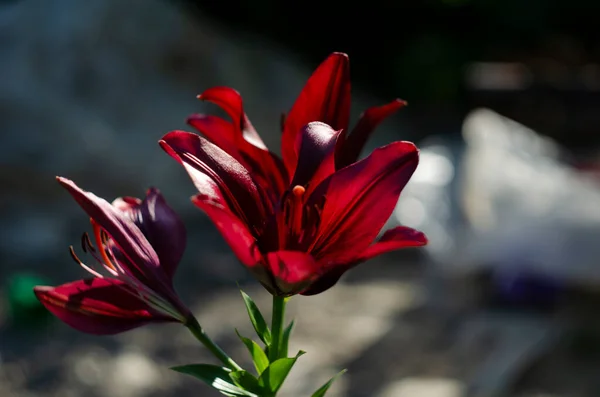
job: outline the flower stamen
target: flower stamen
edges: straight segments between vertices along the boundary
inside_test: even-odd
[[[289,212],[288,225],[293,235],[300,236],[302,229],[302,224],[304,208],[303,201],[303,196],[305,192],[305,188],[299,185],[297,185],[292,189],[292,193],[289,204],[290,205]]]
[[[71,245],[69,248],[72,258],[84,269],[93,275],[98,278],[104,278],[104,276],[82,262],[75,253],[73,248]]]
[[[89,235],[86,231],[81,238],[81,245],[84,252],[88,253],[88,249],[92,254],[96,251],[90,239]]]
[[[104,247],[104,243],[106,240],[106,236],[102,234],[102,230],[98,224],[95,221],[91,220],[97,247],[100,254],[103,260],[107,267],[113,269],[111,270],[117,271],[117,267],[112,263],[108,256]]]

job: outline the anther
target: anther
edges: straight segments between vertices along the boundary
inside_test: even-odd
[[[75,252],[72,245],[71,247],[70,245],[69,250],[70,254],[75,262],[76,262],[81,265],[82,263],[82,262],[78,257]]]
[[[292,196],[290,197],[289,204],[290,207],[289,212],[289,216],[288,225],[295,236],[296,234],[296,238],[301,234],[303,223],[302,225],[304,207],[303,206],[303,196],[305,192],[305,188],[297,184],[292,190]]]
[[[86,233],[83,233],[81,237],[81,246],[83,251],[87,253],[86,242]]]
[[[303,196],[305,192],[305,188],[303,186],[297,185],[296,185],[292,190],[293,195],[298,198],[302,197]]]
[[[81,241],[83,251],[87,253],[89,252],[93,253],[96,251],[90,239],[89,234],[86,232],[82,234]]]

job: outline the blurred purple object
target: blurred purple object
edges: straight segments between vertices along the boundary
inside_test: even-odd
[[[491,292],[494,303],[501,305],[525,307],[535,309],[553,309],[558,301],[565,288],[564,283],[551,277],[539,274],[532,274],[525,272],[508,272],[505,274],[499,272],[494,274],[492,281],[492,286],[496,288]]]

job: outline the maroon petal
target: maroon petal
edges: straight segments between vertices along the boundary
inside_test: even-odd
[[[289,179],[287,171],[281,159],[274,153],[253,146],[248,150],[244,150],[241,155],[243,159],[242,163],[251,172],[256,183],[267,196],[271,205],[271,209],[275,207],[289,184]]]
[[[384,253],[404,248],[421,246],[426,245],[428,241],[424,233],[408,227],[402,226],[398,226],[385,232],[383,236],[374,244],[367,248],[367,250],[361,254],[357,261],[364,261]]]
[[[245,167],[224,151],[204,138],[192,133],[180,131],[173,131],[164,136],[160,143],[162,148],[185,167],[201,195],[209,196],[220,202],[225,199],[227,206],[241,219],[249,225],[261,225],[265,219],[265,205],[269,205],[265,193],[257,187],[250,173]],[[210,183],[205,176],[209,177],[215,184]],[[217,186],[219,191],[215,191],[215,185]]]
[[[423,233],[407,227],[399,226],[385,232],[379,241],[372,245],[362,254],[349,263],[328,264],[327,269],[324,274],[311,284],[309,288],[302,292],[302,295],[313,295],[321,293],[335,285],[344,273],[360,263],[373,257],[387,252],[403,248],[422,246],[427,243],[427,239]]]
[[[186,243],[186,231],[183,223],[177,215],[168,205],[159,190],[155,188],[150,188],[147,192],[145,199],[141,201],[127,197],[115,200],[116,201],[112,204],[118,208],[123,208],[125,213],[132,219],[145,236],[156,252],[159,258],[161,266],[164,270],[171,281],[174,275],[185,249]]]
[[[319,276],[319,267],[312,256],[303,252],[297,251],[277,251],[268,253],[266,257],[266,264],[272,276],[279,295],[287,296],[297,294],[306,289]]]
[[[332,287],[336,284],[344,273],[349,270],[351,266],[333,266],[327,270],[306,289],[300,293],[302,295],[309,296],[319,294]]]
[[[111,203],[114,207],[118,209],[124,213],[128,216],[135,222],[136,215],[135,215],[138,209],[142,202],[139,198],[128,196],[123,196],[116,199]]]
[[[336,168],[340,169],[357,161],[361,152],[364,147],[366,142],[376,127],[386,118],[401,108],[406,106],[406,102],[397,98],[392,102],[382,106],[369,108],[361,115],[357,124],[347,138],[338,146],[339,150],[336,154]]]
[[[295,174],[292,181],[291,186],[299,185],[303,186],[309,183],[312,187],[316,187],[320,182],[335,171],[334,160],[334,151],[339,132],[334,130],[328,125],[321,122],[311,122],[304,127],[297,138],[297,148],[296,152],[299,153],[298,163]]]
[[[34,288],[35,295],[47,309],[68,325],[82,332],[101,335],[120,333],[152,322],[168,322],[177,320],[158,313],[141,300],[120,280],[94,278],[92,279],[80,280],[55,287],[40,286]]]
[[[198,131],[210,141],[238,160],[241,161],[240,153],[237,144],[238,138],[236,137],[237,133],[233,124],[219,117],[210,115],[196,114],[187,118],[187,123]]]
[[[244,138],[241,132],[237,131],[232,123],[226,121],[218,117],[205,115],[194,115],[188,118],[188,123],[196,129],[211,142],[219,147],[238,161],[247,169],[252,172],[255,180],[265,191],[272,192],[273,197],[280,197],[282,193],[289,183],[287,172],[282,162],[276,154],[272,153],[262,146],[256,146]]]
[[[321,226],[312,252],[320,263],[349,263],[369,247],[391,214],[396,205],[401,192],[418,165],[418,151],[412,142],[395,142],[391,144],[375,150],[371,155],[364,159],[338,171],[327,180],[323,182],[327,187],[325,202],[321,216]],[[319,200],[320,190],[312,194]]]
[[[207,90],[197,97],[200,99],[213,102],[225,110],[232,119],[234,125],[240,132],[244,139],[253,145],[266,150],[266,146],[248,119],[243,110],[243,102],[240,94],[234,89],[227,87],[215,87]]]
[[[174,151],[165,141],[161,140],[159,143],[162,149],[181,164],[187,172],[198,191],[202,192],[202,194],[218,202],[225,202],[224,196],[216,182],[209,176],[186,162],[184,162],[177,152]],[[195,134],[187,133],[186,134],[194,135]]]
[[[232,213],[229,209],[218,203],[210,200],[200,195],[192,197],[192,201],[195,205],[206,213],[240,261],[247,267],[254,267],[259,263],[261,255],[257,247],[255,238],[242,221]]]
[[[160,266],[160,261],[155,251],[142,232],[128,216],[105,200],[91,193],[82,190],[71,181],[65,178],[57,177],[58,182],[65,187],[82,208],[100,227],[106,231],[127,259],[122,265],[127,266],[132,273],[139,277],[141,281],[153,288],[158,292],[171,293],[172,288],[165,278],[166,274]]]
[[[349,60],[347,54],[333,53],[317,68],[307,82],[286,118],[282,138],[282,157],[290,176],[294,175],[299,153],[295,150],[296,137],[305,125],[313,121],[320,121],[329,125],[336,131],[342,130],[346,131],[349,123],[350,105],[350,89]]]

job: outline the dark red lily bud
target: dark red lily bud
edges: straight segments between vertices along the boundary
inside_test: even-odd
[[[72,327],[81,331],[94,334],[112,334],[122,332],[152,322],[177,322],[186,323],[191,317],[189,310],[182,304],[173,288],[172,279],[185,248],[186,233],[182,222],[168,205],[158,190],[153,188],[149,189],[144,200],[128,197],[117,199],[112,205],[92,193],[83,191],[68,179],[58,178],[59,183],[67,189],[92,220],[92,239],[86,233],[82,239],[82,249],[92,256],[97,265],[85,264],[70,248],[73,257],[92,277],[53,287],[39,286],[34,289],[36,296],[53,314]]]

